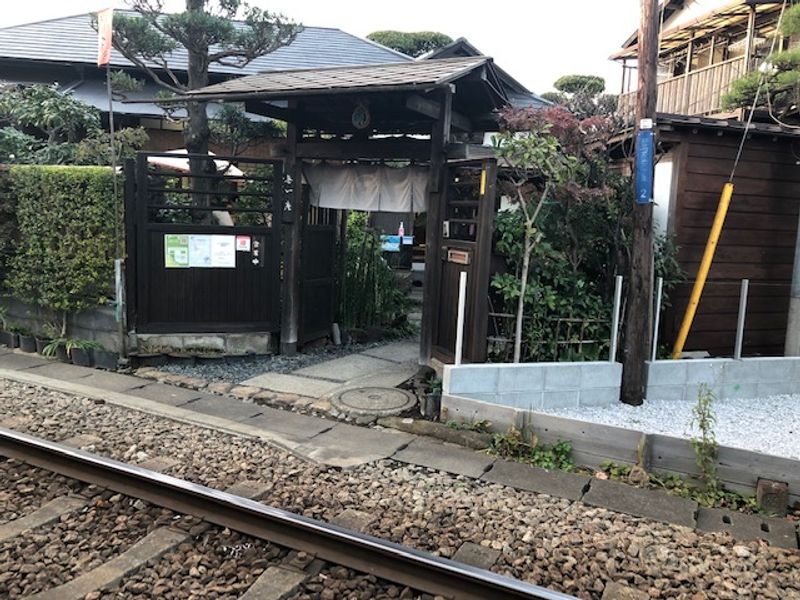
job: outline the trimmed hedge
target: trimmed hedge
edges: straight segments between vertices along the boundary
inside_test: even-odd
[[[5,287],[18,299],[61,313],[71,313],[94,305],[103,304],[113,292],[113,262],[115,251],[115,231],[112,169],[105,167],[54,166],[20,166],[9,167],[4,187],[15,202],[17,229],[15,249],[7,263]]]

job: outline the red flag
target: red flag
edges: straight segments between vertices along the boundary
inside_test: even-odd
[[[97,12],[98,40],[98,50],[97,65],[100,66],[110,63],[111,49],[113,8],[108,8]]]

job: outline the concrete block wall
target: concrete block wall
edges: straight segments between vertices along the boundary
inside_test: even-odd
[[[245,333],[209,333],[187,334],[130,334],[129,339],[129,347],[144,350],[156,348],[163,349],[167,348],[177,351],[188,351],[202,349],[208,349],[221,352],[230,355],[246,355],[257,354],[261,355],[274,353],[274,338],[270,332],[249,332]]]
[[[757,398],[774,395],[800,393],[800,357],[758,357],[741,359],[699,359],[675,361],[669,360],[647,362],[647,385],[646,400],[651,401],[676,400],[696,400],[700,386],[707,385],[720,399]]]
[[[558,363],[451,365],[444,366],[443,381],[443,394],[468,398],[496,405],[525,410],[536,410],[585,406],[599,406],[612,404],[618,401],[622,367],[620,363],[600,362],[562,362]]]
[[[120,351],[120,341],[117,329],[117,325],[113,308],[108,306],[97,306],[79,312],[68,317],[68,333],[70,337],[92,340],[98,342],[105,348],[112,351]],[[8,310],[8,320],[11,324],[25,328],[34,333],[40,333],[44,324],[54,322],[60,326],[60,317],[42,308],[22,302],[10,296],[0,296],[0,305],[6,306]]]

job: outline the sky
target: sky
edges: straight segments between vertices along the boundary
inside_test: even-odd
[[[538,93],[551,90],[554,81],[563,74],[590,74],[605,77],[608,91],[616,94],[620,88],[621,67],[607,59],[637,27],[639,0],[556,0],[506,0],[502,3],[443,0],[402,0],[390,2],[365,0],[250,0],[251,4],[285,15],[306,25],[338,28],[362,37],[376,30],[391,29],[406,31],[437,30],[454,38],[465,37],[486,55],[493,57],[496,63],[529,88]],[[33,0],[25,3],[5,0],[0,15],[0,27],[94,11],[110,6],[125,7],[124,2],[112,0]],[[163,0],[166,10],[181,10],[184,4],[181,0]]]

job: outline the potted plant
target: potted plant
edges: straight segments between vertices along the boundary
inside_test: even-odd
[[[93,367],[93,349],[100,348],[100,344],[92,340],[88,340],[73,338],[69,338],[66,342],[66,350],[73,364],[80,366]]]
[[[19,348],[24,352],[30,353],[34,353],[37,351],[36,344],[36,337],[29,331],[25,329],[21,329],[18,334],[19,344]]]
[[[44,350],[49,346],[51,342],[58,340],[61,336],[59,334],[60,332],[58,327],[52,323],[45,323],[42,327],[42,331],[41,335],[35,335],[36,352],[45,356]],[[51,356],[55,356],[55,350],[53,350]]]
[[[438,420],[440,415],[441,407],[442,383],[441,378],[435,377],[430,380],[428,393],[426,394],[425,401],[425,405],[423,411],[425,417],[432,420]]]
[[[42,349],[41,354],[44,356],[58,359],[60,362],[69,363],[70,361],[66,346],[67,344],[67,339],[59,337],[53,339]]]
[[[92,359],[95,367],[108,370],[115,370],[118,368],[119,358],[119,353],[107,350],[98,344],[97,346],[92,349]]]
[[[7,308],[3,306],[0,306],[0,344],[4,345],[10,348],[16,348],[18,345],[18,335],[17,333],[7,319]]]

